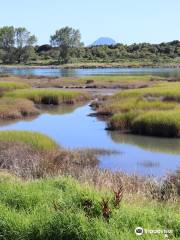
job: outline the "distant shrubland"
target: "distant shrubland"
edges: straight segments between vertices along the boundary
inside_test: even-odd
[[[58,64],[74,64],[83,63],[86,68],[88,63],[95,63],[95,67],[99,63],[118,63],[118,66],[149,66],[161,64],[171,64],[175,65],[180,63],[180,41],[176,40],[171,42],[157,44],[143,43],[127,45],[119,43],[115,45],[85,46],[81,41],[81,36],[80,31],[69,27],[65,27],[58,30],[50,37],[50,44],[40,45],[42,46],[35,45],[38,39],[25,28],[20,27],[15,29],[13,26],[6,26],[1,28],[0,29],[0,62],[6,64],[19,64],[21,63],[43,65]]]

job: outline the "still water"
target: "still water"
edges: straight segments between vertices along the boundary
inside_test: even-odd
[[[162,176],[169,171],[175,171],[180,165],[180,139],[171,139],[148,137],[139,136],[127,134],[120,134],[118,131],[112,132],[104,130],[106,126],[105,122],[98,120],[97,118],[88,116],[92,111],[88,104],[75,108],[71,106],[55,109],[47,109],[38,117],[34,119],[12,122],[6,122],[0,125],[0,130],[20,130],[37,131],[45,134],[54,139],[60,145],[67,148],[103,148],[117,151],[119,153],[108,156],[99,156],[100,161],[99,166],[102,168],[110,169],[114,171],[123,171],[127,173],[136,173],[142,175],[151,175],[159,177]]]
[[[143,75],[148,74],[161,76],[168,77],[180,77],[180,68],[99,68],[79,69],[63,69],[37,68],[9,68],[1,67],[0,65],[0,73],[6,73],[14,75],[38,75],[56,77],[56,76],[61,77],[76,77],[94,75],[135,75],[135,74],[139,75]]]

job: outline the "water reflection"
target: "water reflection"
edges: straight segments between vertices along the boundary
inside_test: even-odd
[[[8,125],[0,126],[0,130],[23,130],[40,132],[49,136],[62,146],[69,148],[103,148],[119,152],[118,154],[102,156],[99,157],[101,168],[110,169],[113,171],[123,171],[130,174],[135,173],[142,175],[147,175],[162,176],[168,171],[175,171],[180,165],[180,140],[176,139],[163,139],[128,135],[124,135],[117,132],[111,132],[105,131],[106,123],[97,119],[97,118],[88,116],[92,109],[86,104],[85,106],[81,106],[75,109],[71,106],[64,106],[61,110],[61,108],[55,110],[55,108],[43,110],[45,112],[33,120],[22,120]]]
[[[61,106],[47,105],[38,105],[36,106],[39,110],[41,115],[42,114],[46,114],[57,115],[57,114],[61,115],[73,112],[76,108],[85,105],[82,103],[77,103],[79,104],[72,105],[62,104]],[[0,127],[6,126],[20,122],[24,121],[23,120],[27,122],[30,122],[38,118],[38,115],[36,116],[27,117],[23,119],[16,119],[4,120],[0,120]]]
[[[136,146],[137,146],[146,150],[154,152],[161,152],[173,154],[180,155],[180,139],[172,138],[161,138],[155,137],[143,136],[128,134],[124,134],[120,133],[117,131],[108,131],[109,136],[110,135],[114,142],[124,144],[130,144]]]
[[[36,107],[40,110],[41,114],[46,113],[48,113],[52,115],[54,114],[55,115],[59,114],[61,115],[69,113],[71,113],[77,109],[77,108],[82,106],[85,104],[83,103],[80,103],[76,104],[61,104],[60,106],[48,105],[39,105]]]

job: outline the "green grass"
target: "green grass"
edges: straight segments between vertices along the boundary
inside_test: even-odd
[[[38,150],[54,150],[58,148],[58,145],[52,140],[48,137],[42,134],[34,132],[22,131],[0,131],[0,142],[8,142],[13,143],[18,142],[25,143]]]
[[[54,89],[31,89],[25,90],[27,89],[23,90],[17,90],[10,92],[7,93],[6,96],[16,98],[25,98],[31,100],[35,103],[40,104],[40,103],[45,104],[52,104],[57,105],[63,103],[71,104],[79,101],[87,100],[88,98],[86,94],[84,93],[77,92],[73,91],[66,91]]]
[[[138,239],[133,231],[137,226],[141,226],[147,229],[172,229],[173,233],[170,239],[178,239],[180,236],[180,228],[179,223],[178,204],[160,203],[152,201],[143,200],[143,198],[134,198],[134,201],[123,201],[120,207],[115,209],[113,206],[113,197],[112,193],[108,192],[97,191],[91,187],[77,182],[71,178],[65,177],[61,177],[28,182],[24,182],[5,173],[0,173],[0,233],[1,239],[12,240],[22,239],[45,240],[92,240],[96,239],[101,240],[122,240],[126,239],[131,240]],[[110,198],[109,206],[111,209],[111,215],[108,223],[102,216],[102,205],[101,207],[102,198]],[[87,200],[91,200],[92,204],[91,208],[86,208],[84,204]],[[145,234],[140,239],[148,240],[153,236],[149,234]],[[155,236],[156,240],[164,239],[164,235],[160,234]]]
[[[150,85],[152,85],[156,82],[151,81],[152,79],[160,81],[165,79],[157,76],[145,75],[144,76],[140,75],[134,75],[136,76],[130,75],[124,75],[122,76],[91,76],[85,77],[78,79],[79,83],[82,84],[86,84],[86,87],[103,88],[111,88],[116,89],[120,88],[125,89],[130,89],[146,87]]]
[[[25,89],[30,87],[30,85],[26,83],[18,82],[14,82],[10,81],[12,82],[8,81],[10,82],[6,81],[0,81],[0,90],[3,91],[8,91],[18,89]]]
[[[122,130],[120,131],[126,130],[130,131],[133,133],[143,135],[157,136],[166,137],[180,137],[180,110],[169,110],[165,111],[161,110],[152,110],[150,111],[145,111],[141,112],[135,111],[131,111],[124,113],[119,113],[115,114],[109,119],[108,124],[108,128],[112,130]]]
[[[159,100],[149,101],[145,99],[132,98],[131,96],[131,98],[119,99],[111,101],[107,101],[107,102],[103,104],[104,105],[97,110],[102,114],[112,115],[113,114],[123,112],[121,113],[132,111],[147,111],[155,109],[158,110],[171,110],[176,108],[180,106],[176,103],[172,102],[163,102]]]
[[[132,123],[133,119],[137,116],[136,112],[128,112],[126,113],[118,113],[113,115],[110,119],[108,123],[108,129],[113,130],[117,130],[115,129],[123,131],[130,130],[131,128]]]
[[[97,111],[100,114],[109,116],[108,121],[108,128],[113,130],[114,129],[120,130],[122,131],[127,130],[133,133],[147,135],[167,137],[180,137],[180,83],[162,83],[162,82],[153,86],[141,89],[125,90],[118,93],[109,98],[105,101],[99,104]]]
[[[150,135],[160,136],[167,137],[180,137],[180,111],[149,111],[141,115],[133,120],[132,125],[132,132],[139,134]]]
[[[118,93],[114,95],[114,99],[121,99],[133,97],[155,97],[159,98],[162,97],[166,99],[167,100],[175,101],[179,102],[180,100],[180,83],[173,82],[171,83],[160,83],[150,87],[146,88],[136,89],[123,91]]]
[[[138,112],[134,111],[130,111],[126,113],[119,113],[115,114],[109,119],[108,124],[108,128],[112,130],[127,130],[132,132],[133,133],[143,135],[157,136],[166,137],[180,137],[180,111],[178,110],[171,110],[165,111],[155,110],[151,110],[153,111]]]
[[[127,81],[125,82],[134,81],[148,81],[152,79],[153,77],[154,76],[148,75],[121,75],[119,76],[93,76],[83,77],[79,79],[82,80],[87,80],[102,81],[100,82],[105,81],[113,82],[116,81]],[[159,79],[161,77],[155,77],[155,78]]]

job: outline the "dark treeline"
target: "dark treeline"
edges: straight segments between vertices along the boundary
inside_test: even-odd
[[[0,28],[0,62],[5,64],[22,63],[32,63],[32,62],[48,64],[58,64],[86,62],[97,62],[108,63],[119,62],[148,61],[152,63],[165,62],[171,62],[180,57],[180,41],[177,40],[172,42],[156,44],[142,43],[129,45],[119,44],[108,46],[104,45],[98,46],[93,46],[85,47],[81,40],[81,36],[80,31],[69,27],[62,28],[56,31],[54,35],[50,36],[50,44],[41,45],[41,46],[36,45],[38,39],[25,28],[15,28],[11,26],[9,27],[4,27]]]

